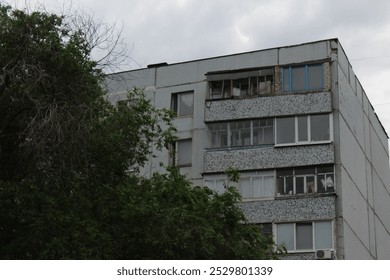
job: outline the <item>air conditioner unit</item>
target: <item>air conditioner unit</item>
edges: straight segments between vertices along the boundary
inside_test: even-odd
[[[315,253],[315,259],[318,260],[328,260],[332,259],[332,251],[330,250],[316,250]]]

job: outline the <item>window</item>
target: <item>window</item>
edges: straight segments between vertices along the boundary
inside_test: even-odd
[[[299,168],[283,170],[277,170],[276,173],[277,186],[276,188],[277,196],[286,195],[298,195],[302,194],[323,193],[329,193],[335,191],[334,180],[334,170],[333,166],[321,166],[317,167],[311,167]]]
[[[316,221],[314,222],[291,223],[279,224],[276,225],[276,243],[280,245],[283,244],[286,246],[287,251],[309,251],[321,249],[333,249],[332,221]]]
[[[228,123],[214,123],[208,125],[209,133],[209,137],[211,140],[211,147],[213,148],[226,147],[228,146]]]
[[[274,138],[273,123],[274,123],[273,119],[263,119],[259,120],[253,120],[253,145],[269,144],[273,144],[274,142]]]
[[[214,99],[227,98],[231,97],[231,80],[223,80],[221,81],[214,81],[210,83],[210,95],[211,99]]]
[[[185,139],[183,140],[179,140],[173,143],[173,148],[172,146],[173,154],[173,164],[176,166],[190,166],[192,163],[192,139]]]
[[[259,119],[257,120],[252,120],[238,121],[219,123],[214,123],[208,124],[208,130],[211,146],[211,148],[217,148],[241,146],[261,145],[274,143],[274,133],[273,129],[274,123],[273,119]]]
[[[277,142],[278,144],[289,143],[294,143],[295,141],[295,117],[290,117],[286,118],[277,118]]]
[[[273,67],[268,69],[262,69],[247,71],[237,71],[215,72],[206,74],[210,89],[209,98],[212,99],[218,99],[236,97],[243,97],[270,94],[273,92],[274,84],[274,71]]]
[[[320,141],[329,140],[330,138],[330,125],[329,116],[327,115],[313,115],[311,116],[310,117],[310,123],[311,137],[311,141]]]
[[[323,90],[324,86],[323,75],[323,64],[316,64],[314,65],[305,65],[301,66],[287,67],[283,68],[282,76],[283,82],[282,81],[283,91],[288,93],[293,92],[300,92],[316,90]]]
[[[241,195],[243,199],[254,198],[268,198],[274,196],[274,172],[256,172],[254,173],[244,173],[240,174],[240,179],[237,185],[238,190]]]
[[[171,110],[175,112],[178,118],[179,117],[185,117],[192,116],[193,114],[193,102],[194,94],[191,90],[191,92],[185,92],[172,94],[171,106]]]
[[[267,198],[274,197],[275,189],[274,171],[256,171],[254,172],[243,172],[239,174],[240,178],[238,182],[227,182],[227,178],[225,174],[209,175],[205,175],[204,180],[204,185],[220,193],[224,192],[226,183],[230,186],[235,186],[241,195],[243,199],[248,199]]]
[[[224,174],[219,174],[221,175],[210,175],[205,177],[203,185],[221,194],[225,191],[226,177]]]
[[[266,236],[272,237],[273,232],[272,227],[272,223],[262,223],[260,224],[262,228],[262,233],[265,237]]]
[[[246,146],[251,145],[251,121],[237,121],[229,123],[230,127],[230,131],[231,139],[230,144],[231,142],[231,146]]]
[[[332,114],[322,114],[320,115],[316,115],[300,116],[290,117],[276,118],[276,144],[295,144],[304,143],[302,144],[317,142],[326,142],[331,140],[331,134],[332,130],[331,126],[331,122]]]
[[[333,166],[330,166],[326,167],[319,167],[317,170],[317,192],[320,193],[334,192],[335,191],[334,182],[334,175]]]

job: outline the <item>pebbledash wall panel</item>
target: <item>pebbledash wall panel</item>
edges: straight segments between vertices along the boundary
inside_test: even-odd
[[[289,167],[296,166],[303,166],[329,164],[334,163],[334,144],[319,144],[315,145],[310,145],[283,147],[262,147],[242,149],[220,150],[206,150],[204,156],[204,173],[223,172],[229,168],[240,170],[249,170],[268,169]]]
[[[332,112],[332,101],[330,92],[322,92],[318,93],[289,95],[268,96],[243,99],[232,99],[216,101],[206,101],[205,110],[205,122],[213,122],[227,120],[229,120],[263,118],[281,116],[318,113]]]
[[[293,198],[289,197],[281,199],[269,200],[265,200],[246,202],[241,203],[240,206],[243,210],[249,222],[254,223],[285,222],[291,222],[301,220],[330,220],[335,218],[335,196],[323,196],[307,197]]]

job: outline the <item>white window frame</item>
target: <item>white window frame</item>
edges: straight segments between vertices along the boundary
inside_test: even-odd
[[[275,171],[273,170],[271,171],[264,171],[242,172],[239,173],[240,179],[238,182],[228,182],[228,178],[227,178],[226,174],[219,174],[205,175],[203,178],[203,185],[206,186],[205,181],[213,181],[214,186],[216,186],[216,180],[224,180],[224,184],[235,187],[240,194],[242,194],[240,186],[240,181],[242,178],[249,179],[251,184],[252,191],[251,189],[253,195],[253,178],[261,178],[264,188],[265,177],[272,177],[273,181],[272,188],[273,188],[271,196],[263,197],[242,197],[242,201],[263,200],[268,200],[274,198],[275,188]],[[213,189],[220,192],[217,188]]]
[[[203,177],[203,186],[207,186],[211,189],[217,192],[217,193],[222,194],[225,190],[227,183],[227,178],[225,174],[216,174],[214,175],[207,175]],[[221,189],[217,188],[217,181],[223,181],[223,189]],[[210,186],[205,183],[207,181],[211,181],[213,185],[214,186]]]
[[[254,129],[253,122],[258,120],[260,119],[255,119],[257,120],[238,120],[227,122],[226,121],[227,127],[227,135],[226,133],[227,141],[227,146],[215,147],[209,147],[211,148],[215,148],[217,149],[224,148],[247,147],[254,146],[271,145],[275,145],[275,138],[273,139],[272,143],[254,144]],[[238,121],[249,122],[250,122],[250,144],[246,145],[237,145],[233,146],[232,143],[232,133],[231,124],[234,122],[240,122]],[[271,119],[272,121],[272,128],[273,130],[272,137],[275,137],[275,132],[274,134],[275,126],[275,118],[267,118],[267,120]],[[208,126],[208,135],[210,143],[210,146],[212,146],[212,134],[213,130],[210,130]],[[264,128],[268,128],[270,127],[267,123],[266,126],[262,127],[264,131]],[[213,126],[213,123],[208,124]],[[241,130],[239,133],[241,134]],[[218,130],[221,131],[223,130]]]
[[[335,167],[333,164],[333,173],[327,172],[329,173],[320,173],[319,174],[318,169],[327,166],[331,166],[329,165],[318,165],[320,166],[307,167],[310,168],[314,168],[315,170],[314,174],[296,174],[296,168],[291,168],[292,172],[293,186],[293,192],[294,193],[290,194],[285,193],[285,194],[278,193],[278,186],[279,188],[277,181],[279,177],[277,175],[277,169],[275,172],[275,188],[276,196],[278,197],[282,196],[299,195],[315,194],[324,193],[334,193],[332,192],[318,192],[319,183],[318,180],[318,175],[324,175],[325,179],[327,174],[328,175],[333,174],[334,181],[333,184],[334,191],[336,191],[335,172]],[[306,179],[304,182],[304,193],[296,193],[296,178],[303,178],[310,177],[313,176],[314,178],[314,189],[312,193],[309,193],[307,188]],[[286,176],[282,176],[282,177],[284,181],[284,190],[286,193]]]
[[[275,223],[274,226],[273,230],[275,243],[281,245],[281,242],[279,242],[278,237],[278,225],[287,224],[292,224],[293,226],[293,245],[294,249],[288,249],[286,248],[288,253],[314,252],[317,250],[334,250],[334,244],[335,240],[334,235],[334,221],[332,220],[317,220],[315,221],[305,221],[297,222],[279,223]],[[296,225],[302,223],[311,223],[312,227],[312,236],[313,244],[312,248],[308,249],[297,249],[297,237],[296,230],[297,232],[297,227]],[[316,223],[320,223],[323,222],[329,222],[331,227],[330,233],[331,235],[331,241],[332,245],[331,247],[319,248],[316,247],[315,225]]]
[[[254,193],[254,187],[253,182],[255,178],[261,178],[263,189],[264,187],[265,177],[272,177],[273,179],[273,192],[275,189],[275,171],[256,171],[254,172],[244,172],[240,173],[240,180],[235,184],[237,184],[237,188],[240,194],[242,195],[242,191],[240,182],[241,178],[249,178],[250,183],[251,187],[250,191],[252,194],[252,196],[246,197],[242,196],[243,201],[253,200],[262,199],[266,199],[273,198],[274,196],[274,191],[271,196],[256,197],[253,195]]]
[[[307,137],[308,141],[299,141],[299,136],[298,117],[302,117],[301,115],[297,116],[294,116],[295,132],[294,138],[294,142],[290,143],[277,143],[278,138],[278,128],[277,130],[278,119],[282,119],[280,118],[275,118],[274,125],[274,140],[275,144],[274,147],[294,146],[298,145],[317,144],[327,144],[332,143],[334,138],[333,131],[333,116],[332,112],[327,114],[316,114],[319,115],[328,115],[329,117],[329,140],[312,141],[311,138],[311,122],[310,120],[312,115],[305,115],[307,118],[307,133],[308,133]]]

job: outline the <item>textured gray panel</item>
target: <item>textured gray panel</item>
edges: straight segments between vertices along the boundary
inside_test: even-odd
[[[310,221],[335,218],[335,196],[320,196],[318,197],[292,198],[288,199],[265,200],[261,201],[245,202],[241,203],[240,205],[249,222],[254,223],[286,222],[303,221]]]
[[[322,93],[300,94],[295,94],[271,96],[241,99],[233,99],[213,101],[206,101],[205,112],[205,121],[207,122],[229,120],[263,118],[287,115],[306,114],[330,112],[332,111],[331,100],[331,92],[320,92]]]
[[[276,148],[272,147],[261,147],[248,149],[226,150],[209,150],[204,153],[204,173],[217,172],[223,172],[229,167],[240,170],[252,170],[272,168],[278,168],[298,166],[314,165],[334,163],[334,144],[327,144],[323,145],[296,146],[284,147],[280,147]]]

